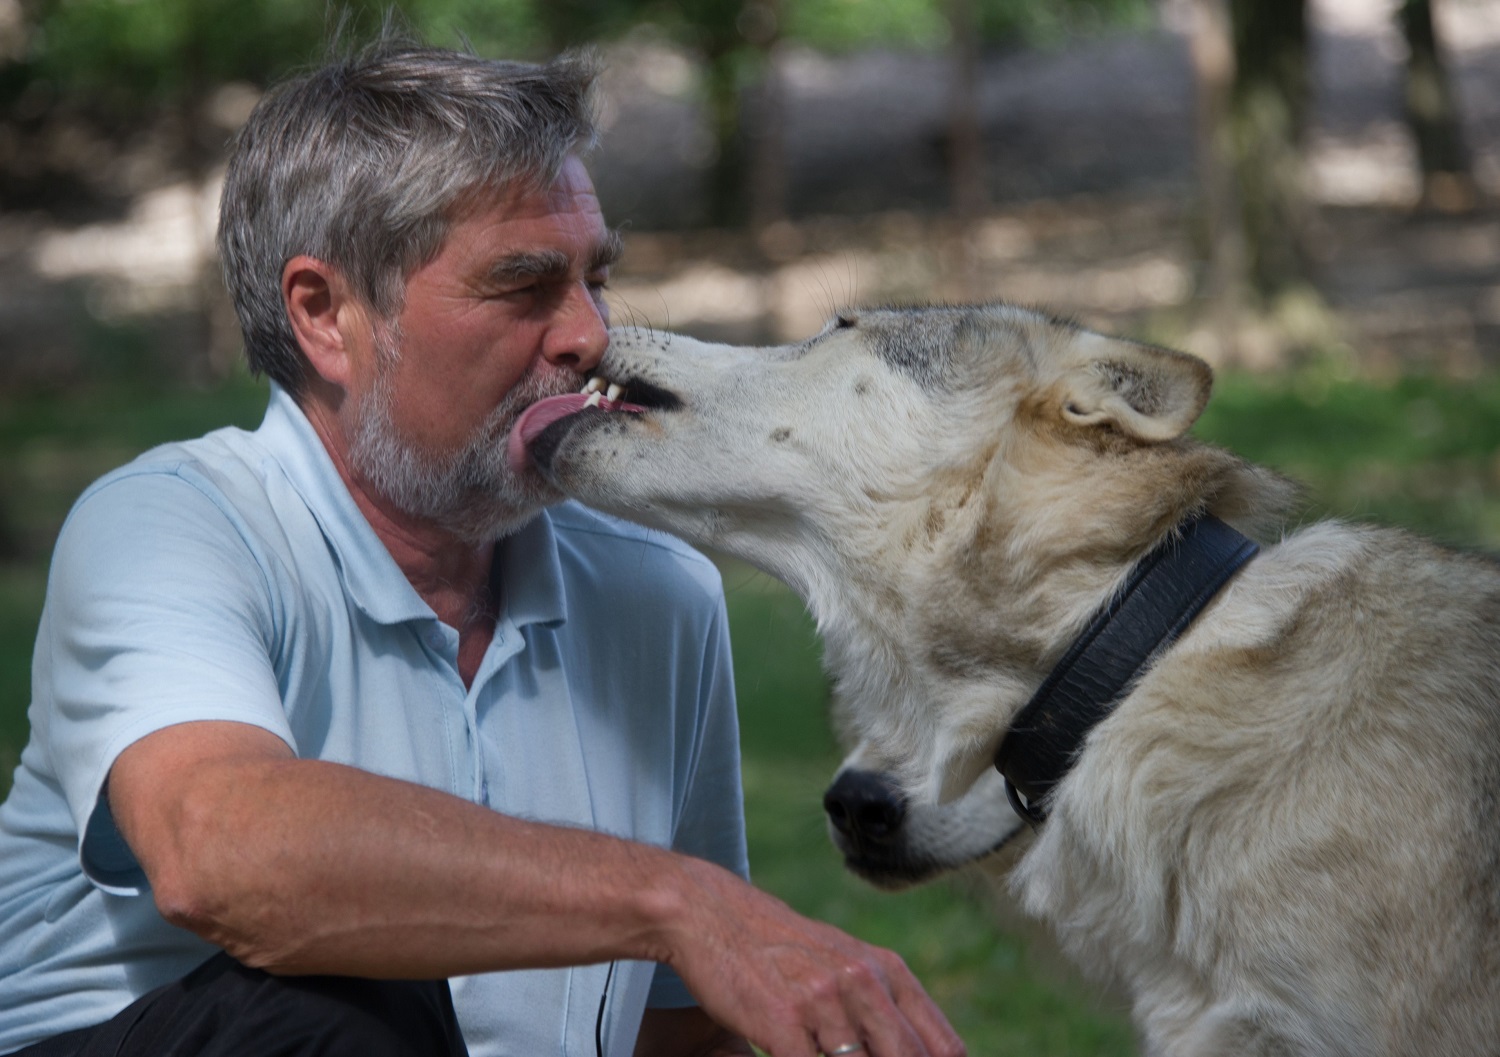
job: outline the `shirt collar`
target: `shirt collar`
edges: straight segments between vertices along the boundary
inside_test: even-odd
[[[292,396],[273,381],[266,414],[256,435],[316,520],[337,565],[346,594],[366,614],[381,624],[434,619],[435,614],[407,579],[354,500],[318,434]],[[497,546],[491,581],[501,601],[501,617],[518,626],[531,623],[559,624],[567,618],[560,558],[550,518],[545,511]]]
[[[561,561],[556,533],[551,514],[544,512],[498,543],[491,584],[500,600],[500,618],[520,627],[529,624],[542,624],[553,628],[566,622],[568,614]]]

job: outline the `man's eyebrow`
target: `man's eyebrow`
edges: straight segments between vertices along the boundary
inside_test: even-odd
[[[623,239],[618,230],[612,228],[606,230],[604,238],[597,244],[590,261],[589,271],[592,272],[611,267],[618,262],[623,255],[624,249]]]
[[[509,284],[544,279],[566,278],[572,265],[566,253],[555,250],[540,250],[535,251],[523,251],[507,254],[494,262],[488,273],[491,280],[501,284]]]
[[[489,278],[499,284],[509,284],[538,280],[563,280],[571,273],[572,261],[563,251],[549,249],[508,254],[496,261],[489,270]],[[610,267],[623,255],[623,240],[617,230],[609,229],[592,250],[588,259],[586,271],[591,273]]]

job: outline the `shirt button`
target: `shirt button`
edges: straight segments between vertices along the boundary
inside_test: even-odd
[[[436,650],[442,650],[446,645],[446,640],[441,630],[434,630],[429,633],[428,642],[431,647]]]

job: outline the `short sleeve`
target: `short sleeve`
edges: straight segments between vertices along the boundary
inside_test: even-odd
[[[144,875],[116,827],[103,794],[109,770],[123,749],[150,733],[182,722],[220,720],[243,722],[267,729],[292,744],[270,650],[275,637],[272,601],[262,568],[224,501],[201,483],[172,472],[135,472],[111,476],[85,494],[65,522],[54,556],[36,654],[34,724],[40,725],[57,776],[78,829],[83,870],[101,889],[131,895],[144,888]]]
[[[673,845],[673,850],[717,863],[748,880],[749,871],[745,832],[738,729],[727,617],[720,594],[716,616],[709,629],[697,689],[699,728],[699,748]],[[653,1008],[679,1008],[698,1004],[676,973],[665,965],[657,966],[646,1004]]]

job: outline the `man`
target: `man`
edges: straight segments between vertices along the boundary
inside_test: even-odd
[[[564,504],[532,473],[506,464],[506,434],[529,402],[580,387],[608,344],[602,291],[617,250],[579,156],[592,140],[586,65],[566,59],[538,68],[388,42],[270,92],[237,140],[221,204],[220,249],[253,366],[274,382],[266,420],[254,434],[230,430],[151,452],[87,490],[59,536],[34,665],[33,735],[0,818],[0,1053],[55,1054],[430,1054],[749,1054],[748,1039],[779,1057],[865,1052],[881,1057],[961,1053],[958,1039],[897,958],[795,914],[746,883],[723,599],[711,566],[679,544]]]

